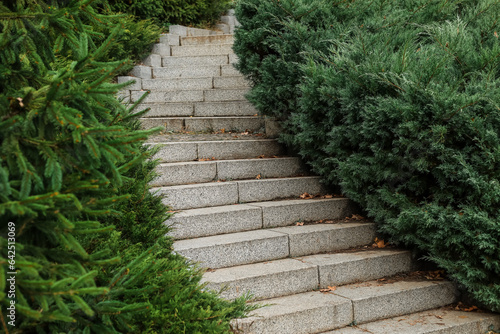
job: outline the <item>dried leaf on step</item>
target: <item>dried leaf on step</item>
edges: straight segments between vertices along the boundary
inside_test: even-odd
[[[373,247],[380,248],[385,248],[387,245],[384,240],[381,240],[377,238],[375,238],[374,242]]]
[[[331,292],[336,290],[336,286],[326,286],[328,287],[324,289],[320,289],[320,292]]]
[[[256,177],[256,179],[261,179],[261,174],[258,174]]]
[[[302,199],[312,199],[313,197],[313,196],[306,192],[302,194],[299,197]]]

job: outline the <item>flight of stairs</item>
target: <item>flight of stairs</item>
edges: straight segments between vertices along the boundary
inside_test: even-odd
[[[136,66],[129,77],[119,77],[119,83],[134,79],[135,83],[122,92],[122,96],[132,102],[137,101],[147,90],[151,92],[138,109],[152,108],[142,120],[143,128],[164,126],[162,134],[151,138],[148,144],[161,146],[156,158],[161,160],[158,170],[161,176],[153,182],[153,191],[166,195],[164,202],[178,212],[166,222],[173,225],[172,235],[176,240],[174,250],[209,269],[203,276],[208,288],[219,290],[225,286],[221,296],[229,299],[239,297],[250,291],[255,302],[265,305],[246,318],[232,320],[234,333],[341,333],[350,334],[373,333],[486,333],[490,324],[500,328],[500,317],[486,313],[463,312],[443,307],[457,301],[457,290],[453,284],[445,280],[419,279],[408,273],[414,270],[410,252],[398,249],[373,247],[376,225],[353,214],[353,207],[347,198],[333,196],[322,186],[318,177],[309,174],[298,157],[290,157],[274,138],[277,128],[272,120],[261,117],[243,96],[249,89],[247,82],[232,66],[238,59],[232,52],[234,21],[229,14],[218,32],[172,25],[169,34],[163,36],[143,65]]]

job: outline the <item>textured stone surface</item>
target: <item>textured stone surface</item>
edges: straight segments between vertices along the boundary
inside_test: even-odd
[[[251,231],[220,235],[194,239],[175,241],[173,246],[175,251],[207,268],[220,268],[284,258],[288,255],[288,240],[284,235],[270,231],[262,230]]]
[[[278,155],[282,153],[282,147],[274,140],[269,140],[265,139],[263,140],[228,141],[213,141],[199,142],[198,147],[198,157],[201,159],[211,158],[220,159],[236,159],[255,158],[261,155]]]
[[[220,24],[216,24],[215,28],[219,30],[224,34],[228,34],[232,31],[231,30],[229,26],[229,25],[222,23],[218,23]]]
[[[203,66],[179,66],[161,67],[157,67],[153,68],[153,77],[158,78],[164,78],[168,79],[179,78],[191,78],[208,77],[221,76],[221,70],[220,65],[205,65]]]
[[[183,57],[195,56],[216,55],[227,55],[233,52],[232,49],[232,44],[212,44],[210,45],[194,45],[176,46],[172,46],[171,53],[172,56]]]
[[[169,33],[174,35],[183,36],[187,36],[188,34],[188,27],[183,26],[179,25],[170,25],[169,28]]]
[[[293,178],[263,179],[259,180],[238,181],[238,184],[241,202],[249,202],[264,201],[292,197],[297,197],[306,192],[310,194],[318,194],[324,191],[322,186],[320,185],[318,177],[295,177]]]
[[[160,35],[160,43],[161,43],[172,46],[176,46],[180,45],[180,36],[175,34],[170,33],[168,34],[164,34]]]
[[[372,250],[353,253],[319,254],[321,255],[306,256],[300,259],[304,262],[317,265],[319,269],[319,280],[321,288],[371,280],[404,272],[411,271],[411,254],[409,251],[395,250]]]
[[[184,122],[183,118],[140,118],[141,124],[141,128],[146,129],[150,129],[156,127],[162,127],[164,131],[181,131],[184,127]]]
[[[323,334],[364,334],[368,333],[377,334],[484,334],[488,332],[490,326],[496,328],[500,328],[500,315],[484,313],[464,312],[442,309],[436,309],[379,321],[357,326],[356,331],[351,331],[347,328],[332,331]]]
[[[166,56],[171,56],[171,49],[172,47],[166,44],[160,43],[158,43],[153,45],[152,52],[154,54],[165,57]]]
[[[202,117],[217,116],[250,116],[257,115],[258,111],[249,102],[243,101],[230,101],[226,102],[206,102],[196,103],[194,107],[194,115]]]
[[[289,296],[270,299],[260,303],[271,304],[252,312],[248,318],[232,320],[231,324],[233,329],[236,333],[269,334],[293,334],[316,333],[327,330],[345,326],[352,322],[352,307],[349,300],[339,297],[333,294],[316,292],[308,292]]]
[[[249,87],[249,83],[243,76],[239,75],[240,76],[227,76],[217,77],[213,79],[214,88],[219,89],[227,89],[243,87]]]
[[[452,283],[444,281],[402,281],[389,284],[381,284],[376,281],[372,281],[339,287],[335,290],[335,294],[352,300],[354,313],[354,320],[359,324],[376,320],[386,318],[422,311],[428,309],[444,306],[455,302],[457,297],[457,292]]]
[[[265,122],[265,132],[267,137],[272,138],[277,138],[282,131],[282,130],[279,123],[275,119],[269,118],[266,117]]]
[[[146,145],[160,145],[159,151],[152,157],[155,159],[159,159],[160,162],[171,162],[192,161],[197,159],[198,153],[197,144],[192,142],[177,142],[175,143],[162,143],[158,144],[150,143],[146,143]]]
[[[148,66],[144,66],[138,65],[136,66],[134,66],[130,73],[131,75],[140,78],[147,79],[151,79],[152,77],[152,68]]]
[[[203,101],[203,90],[180,90],[178,91],[153,91],[141,102],[148,103],[152,103],[179,102],[196,102]],[[131,91],[131,97],[133,102],[137,101],[147,91]]]
[[[185,118],[185,126],[187,131],[209,131],[213,132],[222,130],[235,132],[243,132],[247,131],[254,132],[258,131],[264,127],[264,120],[258,117],[246,116],[234,116],[232,117],[201,117]]]
[[[161,201],[173,209],[177,210],[225,205],[238,203],[238,195],[237,184],[233,182],[224,182],[222,183],[210,183],[187,185],[172,186],[168,187],[152,188],[151,191],[166,195],[166,197]]]
[[[162,57],[162,67],[175,66],[189,66],[212,65],[220,65],[229,63],[228,55],[213,55],[211,56],[203,56],[181,57],[174,57],[176,56],[168,57]]]
[[[229,64],[225,65],[221,65],[221,75],[224,76],[237,76],[242,74],[235,68],[233,64]]]
[[[347,198],[333,198],[331,199],[304,199],[280,201],[252,203],[249,205],[262,207],[263,213],[263,225],[265,228],[272,227],[286,226],[298,222],[311,221],[315,221],[323,219],[338,219],[350,216],[352,215],[352,206],[350,202]]]
[[[329,252],[370,244],[374,240],[375,234],[375,224],[369,223],[341,223],[337,224],[321,224],[298,226],[282,227],[271,230],[289,235],[290,241],[290,254],[292,257],[310,255],[325,252]]]
[[[230,34],[225,34],[223,35],[216,35],[202,36],[198,36],[182,37],[181,40],[181,45],[185,46],[186,45],[194,45],[217,44],[232,44],[234,41],[234,36]]]
[[[260,209],[246,205],[231,205],[227,206],[222,206],[187,210],[177,213],[165,222],[172,225],[173,229],[169,234],[176,239],[181,239],[194,238],[222,234],[240,232],[259,229],[262,227],[262,218]]]
[[[217,169],[216,162],[178,162],[176,163],[159,164],[156,168],[158,175],[150,184],[153,186],[163,186],[210,182],[216,178]]]
[[[194,113],[194,103],[186,103],[150,103],[152,104],[143,103],[138,106],[138,110],[142,110],[150,107],[150,111],[144,117],[155,117],[188,116],[192,116]]]
[[[245,101],[245,95],[250,89],[213,89],[211,90],[204,90],[204,100],[207,101],[217,102],[220,101]]]
[[[318,286],[318,273],[315,265],[307,264],[301,262],[293,259],[282,259],[273,261],[220,269],[213,272],[206,272],[203,278],[203,282],[209,282],[207,287],[218,292],[222,288],[226,287],[220,296],[229,299],[234,299],[243,295],[249,292],[253,295],[253,300],[259,300],[265,298],[271,298],[315,290]]]
[[[207,77],[203,78],[182,78],[162,79],[158,79],[142,80],[142,88],[146,90],[165,90],[169,91],[174,90],[197,90],[212,89],[213,84],[211,77]]]
[[[154,67],[161,67],[161,56],[158,54],[150,54],[150,55],[146,57],[143,61],[144,65]]]
[[[137,77],[127,76],[117,76],[118,84],[120,84],[131,81],[135,81],[135,83],[132,83],[125,88],[128,90],[138,90],[142,89],[142,84],[141,86],[142,80],[142,79]]]
[[[239,60],[237,56],[235,55],[237,54],[232,53],[230,54],[229,55],[229,62],[230,64],[237,63]]]
[[[278,177],[287,177],[294,176],[302,172],[302,167],[299,159],[294,157],[289,158],[254,159],[217,161],[217,177],[224,180],[239,179],[254,179],[257,177],[261,178]]]

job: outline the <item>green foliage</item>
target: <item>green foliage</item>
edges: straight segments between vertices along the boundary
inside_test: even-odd
[[[143,176],[153,168],[142,146],[145,139],[158,129],[140,130],[129,122],[140,114],[133,114],[117,101],[115,94],[124,86],[109,83],[127,63],[122,60],[108,61],[122,28],[120,24],[108,29],[118,18],[99,14],[89,0],[0,2],[0,280],[1,330],[8,333],[111,333],[180,332],[180,323],[189,322],[185,327],[194,332],[224,332],[230,316],[241,314],[245,309],[243,300],[232,303],[218,300],[217,295],[200,292],[200,273],[172,252],[170,239],[162,238],[166,230],[161,227],[166,216],[161,200],[150,195],[146,185],[149,178]],[[8,233],[15,224],[15,257],[8,252]],[[6,279],[15,270],[15,298],[8,295],[12,292]],[[16,302],[15,321],[5,312],[12,299]],[[111,31],[103,41],[99,31]]]
[[[140,0],[108,0],[112,10],[116,12],[128,13],[133,15],[142,19],[151,19],[160,25],[174,24],[191,25],[214,25],[219,18],[232,4],[232,0]]]
[[[366,0],[332,5],[320,0],[305,3],[299,0],[243,0],[235,11],[242,26],[236,33],[235,49],[240,58],[239,69],[253,80],[255,87],[249,95],[261,111],[282,118],[287,132],[281,139],[294,147],[316,171],[331,184],[340,184],[347,195],[362,205],[379,224],[380,230],[390,236],[392,241],[417,248],[447,271],[452,277],[492,310],[500,311],[500,58],[499,28],[500,2],[491,0],[439,2]],[[320,23],[313,8],[332,7]],[[278,76],[271,67],[273,62],[285,78]],[[291,40],[294,49],[285,45]]]
[[[169,215],[166,207],[161,203],[161,198],[150,193],[148,184],[155,177],[154,168],[158,162],[147,161],[126,173],[132,179],[119,189],[119,194],[131,194],[131,198],[127,201],[118,204],[117,209],[123,214],[118,217],[109,217],[106,224],[113,224],[117,228],[108,235],[103,235],[87,239],[85,244],[94,252],[109,247],[115,255],[119,255],[125,263],[132,261],[146,252],[142,267],[136,269],[137,273],[130,271],[128,275],[138,274],[143,271],[142,279],[133,283],[128,287],[140,292],[146,287],[153,289],[150,293],[136,293],[125,296],[125,301],[131,304],[149,302],[148,312],[139,314],[134,318],[137,333],[229,333],[229,319],[243,316],[249,308],[245,303],[247,299],[241,298],[232,302],[219,299],[217,294],[208,291],[202,292],[200,282],[203,272],[192,265],[179,255],[172,252],[172,239],[163,237],[170,229],[165,223]],[[101,271],[98,277],[98,281],[107,282],[123,268],[119,264],[106,267],[105,271]]]

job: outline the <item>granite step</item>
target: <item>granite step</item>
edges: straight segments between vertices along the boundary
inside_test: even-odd
[[[173,90],[151,90],[149,94],[141,103],[154,103],[177,102],[213,102],[236,101],[245,101],[245,96],[249,90],[248,88],[220,89],[213,89],[209,88],[205,89],[199,88],[201,89]],[[130,96],[131,102],[136,102],[147,92],[143,90],[130,90]],[[154,83],[153,85],[160,87],[160,83]],[[201,84],[201,82],[197,82],[196,84]],[[156,81],[157,79],[152,80]]]
[[[447,305],[456,301],[457,297],[457,291],[452,283],[445,281],[401,281],[389,284],[381,284],[376,281],[370,281],[365,283],[342,286],[331,292],[308,292],[269,299],[257,303],[268,305],[251,312],[248,318],[236,319],[231,322],[233,331],[240,334],[245,333],[273,334],[280,333],[294,334],[311,333],[319,333],[344,327],[350,324],[362,324],[381,319],[414,313]]]
[[[152,192],[165,196],[162,202],[175,210],[209,207],[251,202],[267,201],[285,198],[299,197],[302,193],[317,194],[325,193],[325,190],[319,182],[319,178],[315,176],[307,176],[305,177],[275,178],[271,179],[250,180],[223,182],[216,182],[151,188]]]
[[[216,291],[222,291],[221,296],[227,299],[235,299],[249,293],[253,296],[253,300],[260,300],[300,293],[318,289],[375,279],[410,271],[411,267],[411,255],[410,251],[378,249],[354,252],[315,255],[307,257],[277,260],[266,262],[219,269],[204,273],[203,282],[207,284],[207,288]]]
[[[184,46],[187,45],[194,45],[217,44],[234,44],[234,35],[230,34],[224,34],[222,35],[200,36],[181,37],[180,44]]]
[[[260,117],[252,116],[232,116],[228,117],[168,117],[146,118],[140,118],[142,129],[148,129],[156,127],[163,127],[163,131],[172,132],[181,132],[185,131],[202,132],[209,132],[211,133],[224,131],[231,132],[263,132],[265,128],[265,119]]]
[[[184,162],[159,164],[156,169],[159,177],[150,184],[153,186],[164,186],[211,182],[219,180],[236,180],[262,178],[289,177],[305,173],[299,158],[293,157],[285,157],[281,158],[249,159],[214,161]]]
[[[487,334],[492,328],[496,329],[500,328],[500,316],[497,314],[478,312],[470,312],[458,311],[447,308],[439,308],[411,314],[348,327],[321,333],[324,334],[426,334]]]
[[[256,158],[260,156],[278,156],[284,153],[283,147],[274,139],[250,139],[248,140],[216,140],[196,141],[174,142],[165,142],[159,141],[146,143],[146,145],[160,145],[159,149],[154,158],[158,159],[162,162],[175,162],[201,160],[205,159],[222,160]]]
[[[147,108],[151,109],[142,117],[146,118],[155,117],[188,117],[192,116],[201,117],[217,117],[240,116],[258,116],[258,111],[247,101],[242,101],[212,102],[191,102],[157,103],[142,103],[137,107],[136,111],[141,111]]]
[[[371,223],[345,223],[341,224],[334,224],[318,225],[322,233],[317,233],[317,229],[307,229],[302,226],[295,226],[287,228],[264,229],[198,238],[174,241],[174,250],[178,253],[206,268],[221,268],[274,260],[295,256],[292,250],[304,246],[301,237],[306,241],[314,240],[319,243],[321,247],[311,245],[300,252],[309,255],[321,252],[332,252],[338,250],[356,247],[372,243],[375,236],[375,226]]]
[[[240,232],[257,229],[291,225],[301,221],[318,221],[322,219],[341,219],[345,217],[350,217],[353,213],[353,206],[348,198],[332,198],[330,199],[309,199],[257,202],[244,204],[192,209],[179,212],[172,216],[166,223],[172,226],[172,230],[168,233],[177,240]]]
[[[162,67],[190,66],[222,65],[230,64],[228,53],[223,55],[216,55],[194,56],[168,56],[162,57]]]
[[[181,40],[181,46],[171,46],[171,56],[179,57],[202,56],[227,55],[234,52],[232,51],[233,44],[216,44],[194,45],[182,45],[182,38]]]

